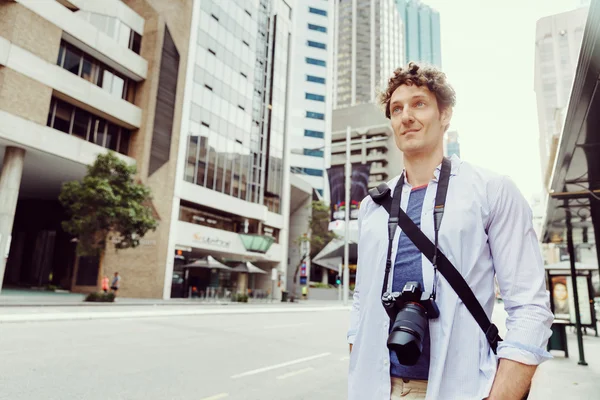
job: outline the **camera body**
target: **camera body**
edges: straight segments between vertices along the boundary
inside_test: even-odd
[[[439,317],[439,309],[432,295],[428,292],[424,292],[419,282],[410,281],[406,283],[401,292],[387,292],[382,295],[382,303],[388,315],[393,322],[391,331],[388,338],[387,346],[397,354],[399,362],[404,365],[415,365],[421,355],[425,333],[427,329],[428,319],[434,319]]]

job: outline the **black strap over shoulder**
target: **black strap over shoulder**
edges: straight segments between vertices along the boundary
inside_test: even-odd
[[[437,245],[432,242],[400,207],[401,192],[404,185],[404,173],[400,178],[394,190],[394,194],[392,198],[390,188],[385,184],[380,185],[376,188],[370,190],[369,194],[376,203],[384,207],[390,216],[388,222],[388,246],[385,276],[384,280],[383,291],[387,291],[391,266],[391,255],[396,226],[400,226],[402,230],[415,245],[430,261],[439,271],[452,287],[472,315],[484,333],[492,349],[496,354],[498,343],[502,340],[499,335],[497,327],[489,320],[486,313],[462,275],[447,258]],[[448,189],[450,174],[450,161],[444,158],[438,181],[434,212],[434,228],[436,232],[436,240],[445,209],[445,202]],[[390,212],[397,209],[395,213]]]

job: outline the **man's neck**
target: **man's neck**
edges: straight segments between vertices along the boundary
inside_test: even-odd
[[[433,178],[436,167],[442,162],[443,156],[443,151],[435,151],[428,154],[404,155],[404,164],[406,172],[406,177],[409,184],[414,187],[427,185]]]

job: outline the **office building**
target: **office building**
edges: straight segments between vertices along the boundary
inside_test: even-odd
[[[419,0],[395,0],[404,25],[405,53],[404,64],[412,61],[430,64],[438,67],[442,67],[441,54],[441,42],[440,13],[423,3]]]
[[[167,3],[157,0],[133,1],[106,0],[101,2],[78,0],[45,1],[19,0],[0,2],[0,156],[3,160],[0,182],[0,246],[3,256],[0,266],[5,285],[26,286],[44,286],[49,284],[77,291],[96,291],[100,273],[120,271],[129,282],[124,292],[137,295],[163,297],[164,269],[168,258],[166,246],[159,245],[168,241],[172,203],[182,96],[183,92],[191,10],[188,2]],[[66,217],[57,199],[63,182],[82,178],[97,155],[113,150],[126,163],[137,166],[139,179],[151,188],[154,195],[153,206],[160,220],[158,229],[148,235],[136,251],[115,253],[114,249],[108,249],[102,265],[97,257],[75,257],[75,242],[60,227]]]
[[[539,133],[539,146],[542,177],[545,189],[548,186],[565,117],[581,46],[588,11],[588,7],[581,7],[574,10],[542,18],[537,22],[536,29],[534,88],[536,94],[537,102]]]
[[[453,155],[460,157],[460,149],[459,136],[457,130],[448,130],[445,135],[445,156],[450,157]]]
[[[385,183],[403,171],[402,154],[396,145],[390,122],[386,117],[380,106],[372,104],[363,104],[355,106],[334,110],[333,124],[332,129],[331,166],[344,166],[346,161],[346,138],[347,126],[351,127],[351,164],[370,164],[369,188],[375,187],[380,184]]]
[[[22,0],[0,2],[0,148],[2,167],[0,182],[0,245],[6,260],[5,284],[30,287],[50,284],[74,291],[89,292],[97,290],[100,277],[117,271],[122,275],[121,296],[162,298],[185,296],[191,286],[221,294],[250,287],[278,297],[286,285],[290,217],[296,219],[311,198],[310,190],[291,176],[286,135],[288,67],[291,31],[291,7],[283,0],[205,0],[166,2],[159,0],[68,0],[52,1]],[[145,236],[138,248],[116,251],[110,242],[103,257],[75,257],[75,242],[59,226],[66,217],[57,200],[63,182],[82,178],[98,154],[114,150],[126,162],[137,167],[139,180],[150,187],[159,227]],[[248,279],[227,269],[182,268],[182,264],[210,256],[231,267],[249,261],[261,270]],[[294,234],[306,229],[307,219],[302,215],[305,225],[295,220]]]
[[[290,75],[289,99],[290,103],[288,125],[291,144],[290,165],[293,173],[309,183],[319,194],[320,198],[328,198],[325,171],[329,155],[326,144],[330,142],[331,111],[333,104],[332,90],[334,19],[334,8],[335,2],[319,0],[296,0],[293,13],[293,27]]]
[[[191,36],[196,40],[190,48],[188,71],[189,84],[185,95],[179,160],[181,171],[176,180],[175,197],[179,219],[173,223],[169,246],[170,253],[180,252],[183,259],[174,266],[174,276],[188,276],[189,284],[200,288],[237,286],[228,270],[216,273],[206,269],[184,269],[182,265],[189,260],[210,255],[230,264],[249,261],[268,273],[253,275],[248,287],[269,292],[276,289],[271,286],[271,269],[278,271],[277,286],[283,290],[286,286],[290,208],[290,170],[286,134],[287,129],[289,66],[292,20],[291,6],[284,0],[247,1],[243,0],[201,0],[194,2]],[[294,193],[297,200],[310,198],[310,192]]]
[[[334,67],[334,109],[353,106],[359,104],[375,103],[377,94],[383,88],[395,69],[402,65],[404,58],[404,30],[401,16],[394,0],[383,0],[379,1],[365,0],[342,0],[335,2],[336,25]]]

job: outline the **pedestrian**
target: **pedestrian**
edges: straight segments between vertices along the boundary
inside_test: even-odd
[[[109,279],[106,275],[102,278],[101,287],[104,293],[107,293],[109,288]]]
[[[358,218],[359,232],[357,273],[348,339],[350,345],[349,400],[429,399],[442,400],[521,399],[527,394],[537,365],[552,357],[545,349],[553,319],[546,290],[543,263],[533,227],[530,207],[513,182],[508,178],[460,160],[456,155],[444,159],[443,138],[451,120],[456,96],[444,73],[433,67],[411,63],[394,71],[380,100],[391,123],[396,144],[403,154],[404,172],[384,186],[380,186],[362,201]],[[494,325],[489,322],[494,305],[494,279],[496,275],[508,318],[506,338],[501,342]],[[383,309],[383,298],[390,307]],[[506,162],[514,162],[507,155]]]
[[[119,289],[121,281],[121,277],[118,272],[115,272],[114,275],[111,285],[111,288],[114,294],[115,298],[117,297],[117,293]]]

